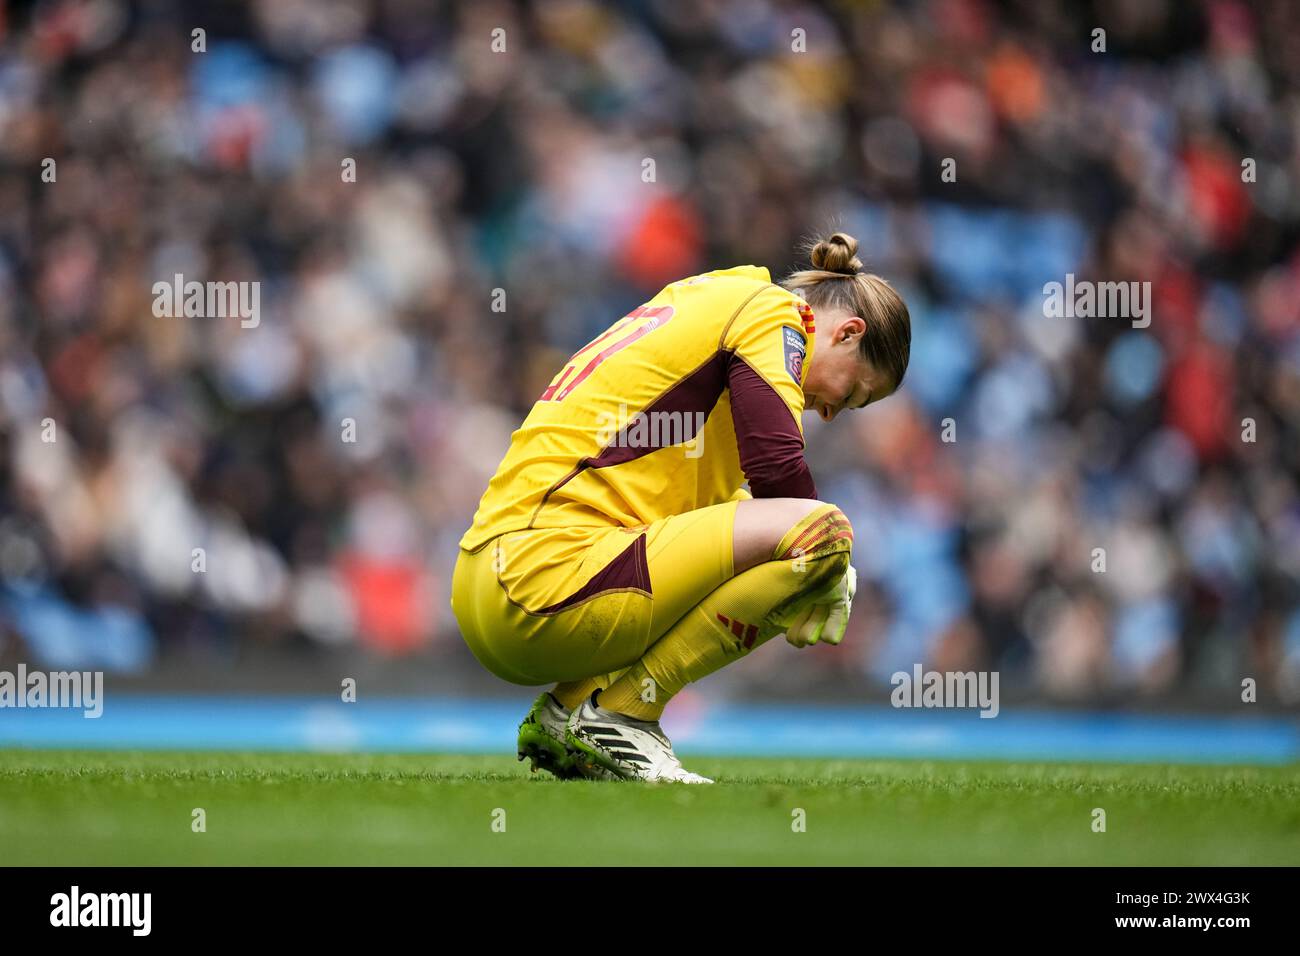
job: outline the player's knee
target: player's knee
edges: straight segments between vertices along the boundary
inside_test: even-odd
[[[801,518],[791,526],[779,543],[775,558],[779,560],[806,560],[835,559],[845,566],[840,569],[841,574],[849,562],[853,543],[853,529],[849,520],[842,510],[834,504],[818,501],[810,501],[811,506]]]
[[[852,528],[846,516],[835,505],[813,499],[778,498],[742,501],[737,511],[733,533],[734,565],[737,573],[767,561],[801,558],[819,558],[836,551],[850,551],[852,542]]]

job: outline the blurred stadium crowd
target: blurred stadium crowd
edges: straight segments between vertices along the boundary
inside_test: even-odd
[[[251,645],[352,648],[472,669],[445,599],[457,543],[518,421],[569,353],[672,279],[745,262],[790,271],[801,239],[832,224],[859,237],[868,266],[897,284],[912,308],[915,350],[900,394],[829,426],[808,418],[809,455],[821,492],[854,520],[862,585],[846,644],[789,661],[784,645],[718,676],[737,689],[883,685],[894,670],[984,667],[1044,698],[1096,700],[1168,693],[1234,701],[1244,676],[1286,703],[1300,697],[1300,5],[1284,1],[783,3],[766,0],[474,2],[256,0],[247,4],[51,0],[0,14],[0,641],[37,663],[140,671],[174,655],[233,656]],[[1046,317],[1042,286],[1067,278],[1151,282],[1152,322]],[[152,285],[173,278],[261,282],[261,320],[156,317]]]

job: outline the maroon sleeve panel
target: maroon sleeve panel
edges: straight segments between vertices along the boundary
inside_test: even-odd
[[[733,355],[728,368],[728,386],[741,466],[754,498],[791,497],[817,499],[816,487],[804,456],[804,440],[790,408],[776,390],[739,356]]]

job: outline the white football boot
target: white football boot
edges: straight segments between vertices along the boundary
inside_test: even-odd
[[[576,767],[588,777],[688,783],[714,783],[711,779],[684,769],[658,721],[640,720],[599,707],[595,702],[597,692],[572,711],[567,724],[566,739]]]

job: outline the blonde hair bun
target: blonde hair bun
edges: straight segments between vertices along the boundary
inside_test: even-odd
[[[858,241],[854,237],[842,232],[836,232],[827,238],[819,241],[812,248],[810,254],[810,262],[815,269],[848,275],[855,275],[863,269],[863,262],[857,257]]]

